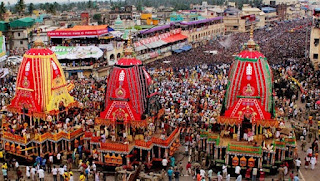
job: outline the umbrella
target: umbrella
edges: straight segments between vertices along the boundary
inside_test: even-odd
[[[316,104],[320,105],[320,98],[316,103]]]

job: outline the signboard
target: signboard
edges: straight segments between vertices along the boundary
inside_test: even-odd
[[[93,58],[97,59],[103,56],[103,51],[99,48],[95,46],[78,46],[74,47],[58,46],[54,46],[50,49],[56,53],[58,59],[72,59],[70,60],[77,59],[82,59]]]
[[[53,37],[57,36],[60,37],[67,37],[71,36],[69,37],[86,36],[96,36],[104,34],[107,34],[108,32],[108,30],[106,29],[102,30],[90,30],[82,31],[84,30],[74,31],[52,31],[47,33],[48,36]]]
[[[103,50],[112,51],[114,49],[113,44],[109,43],[111,44],[99,44],[98,47]]]
[[[6,59],[6,52],[5,41],[5,37],[4,36],[0,36],[0,63],[1,61]]]

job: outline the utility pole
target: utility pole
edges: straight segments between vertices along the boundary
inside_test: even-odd
[[[308,47],[308,38],[307,40],[308,36],[308,24],[307,22],[306,29],[306,33],[305,46],[305,58],[309,57],[308,56],[307,45]],[[310,30],[310,34],[312,32],[311,28]],[[311,27],[312,29],[312,24]]]

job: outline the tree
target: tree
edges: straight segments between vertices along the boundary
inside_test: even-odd
[[[49,13],[55,15],[56,13],[56,6],[55,8],[54,4],[49,4],[47,11]]]
[[[48,12],[49,13],[50,4],[47,2],[44,4],[44,10]]]
[[[19,16],[23,13],[24,13],[24,11],[26,7],[26,4],[25,6],[24,0],[18,0],[17,4],[15,6],[15,10],[18,12]]]
[[[100,21],[102,16],[100,15],[102,14],[94,14],[93,17],[94,20],[99,21]]]
[[[91,9],[93,8],[93,2],[90,0],[89,0],[87,6],[90,10]]]
[[[60,11],[61,7],[61,5],[59,3],[55,2],[53,4],[56,10]]]
[[[29,14],[32,14],[35,8],[33,3],[30,3],[28,7],[28,10]]]
[[[3,20],[4,20],[4,15],[6,12],[7,11],[5,6],[4,2],[1,2],[0,7],[0,19]]]

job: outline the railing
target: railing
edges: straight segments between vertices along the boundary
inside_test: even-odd
[[[27,143],[27,139],[28,138],[24,137],[10,133],[11,132],[3,132],[3,137],[6,139],[14,141],[20,143],[26,144]]]
[[[257,147],[251,146],[235,145],[228,144],[227,151],[232,151],[236,152],[247,153],[260,154],[262,153],[262,149],[261,146]]]
[[[146,141],[148,142],[141,140],[136,140],[135,143],[135,145],[142,147],[149,148],[153,143],[153,141],[152,140]]]
[[[95,136],[91,137],[91,141],[90,139],[91,142],[96,142],[96,143],[100,142],[101,137]]]
[[[171,143],[177,133],[178,133],[179,129],[180,128],[176,128],[167,139],[163,140],[164,139],[156,138],[152,137],[152,142],[156,144],[167,146]]]
[[[86,137],[84,138],[90,138],[94,135],[93,134],[92,132],[85,132],[84,136]]]
[[[296,142],[296,138],[294,137],[292,138],[285,138],[285,142],[288,144],[294,145]]]
[[[117,151],[124,152],[128,152],[129,148],[129,145],[125,144],[115,143],[100,143],[100,148],[103,150]]]
[[[287,144],[283,141],[274,141],[275,147],[279,147],[284,148],[286,145]]]
[[[54,134],[47,132],[43,134],[35,134],[35,136],[29,139],[34,140],[41,142],[43,142],[49,139],[52,140],[57,141],[62,138],[69,139],[69,140],[76,137],[77,136],[82,133],[82,128],[80,128],[72,132],[67,133],[67,132],[62,131],[58,133]],[[28,142],[26,137],[22,137],[18,135],[13,134],[9,132],[4,132],[3,137],[7,139],[12,140],[17,142],[26,144]]]
[[[215,141],[215,144],[218,145],[219,145],[220,139],[220,135],[216,134],[208,134],[208,141]]]
[[[283,148],[287,146],[285,145],[295,145],[296,143],[296,138],[294,137],[292,138],[285,138],[284,141],[274,141],[275,148],[276,147]]]

